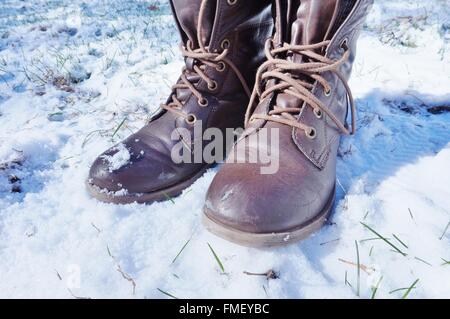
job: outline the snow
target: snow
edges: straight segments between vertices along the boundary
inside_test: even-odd
[[[450,114],[444,111],[450,106],[450,57],[448,53],[450,36],[450,9],[445,0],[433,0],[433,5],[419,0],[377,0],[362,34],[350,84],[356,99],[359,115],[357,136],[343,139],[339,154],[337,203],[332,223],[308,239],[288,247],[273,249],[252,249],[231,244],[206,232],[200,222],[206,191],[217,169],[210,170],[178,198],[151,205],[116,205],[100,203],[88,196],[84,185],[90,165],[99,154],[141,127],[167,96],[182,67],[182,60],[178,52],[178,38],[167,1],[38,1],[3,0],[0,10],[0,297],[167,298],[161,291],[184,298],[358,298],[371,298],[373,287],[379,283],[375,298],[401,298],[409,287],[418,279],[408,298],[450,298],[450,239],[450,229],[446,230],[450,217]],[[121,148],[111,167],[115,170],[128,162],[127,150]],[[278,279],[247,275],[243,272],[263,273],[271,269],[279,275]],[[364,226],[361,222],[388,239],[404,256]],[[358,288],[356,240],[358,246],[361,269]],[[207,244],[212,247],[224,266],[223,273]]]
[[[112,155],[101,155],[101,158],[108,164],[108,168],[110,172],[113,172],[130,163],[130,160],[131,156],[129,151],[123,143],[120,143],[112,149],[115,153]]]

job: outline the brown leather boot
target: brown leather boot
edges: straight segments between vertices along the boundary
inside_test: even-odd
[[[246,130],[215,177],[208,191],[204,212],[204,223],[211,232],[236,243],[252,246],[269,246],[286,244],[303,238],[321,227],[331,212],[335,196],[336,160],[340,134],[350,134],[354,132],[355,110],[350,90],[347,84],[355,54],[356,41],[372,0],[300,0],[288,1],[276,0],[276,35],[266,43],[267,60],[258,71],[256,85],[246,117]],[[266,165],[258,159],[252,163],[248,160],[278,143],[279,167],[275,174],[263,174],[261,168]],[[349,104],[352,116],[352,127],[350,132],[345,124]],[[272,136],[273,131],[278,131],[279,139],[270,141],[270,147],[264,134]]]
[[[161,110],[145,127],[122,142],[100,155],[92,165],[86,187],[92,195],[102,201],[118,203],[143,202],[147,203],[166,199],[177,195],[201,176],[212,163],[207,163],[202,160],[190,163],[175,163],[172,159],[171,152],[184,136],[180,134],[178,139],[173,140],[172,134],[184,128],[193,134],[194,126],[200,125],[201,132],[208,128],[218,128],[225,134],[226,128],[235,129],[243,126],[243,121],[257,69],[264,60],[264,43],[273,33],[273,21],[271,11],[271,0],[172,0],[171,5],[182,39],[182,53],[185,58],[185,66],[166,104],[161,105]],[[193,153],[193,141],[182,140]]]

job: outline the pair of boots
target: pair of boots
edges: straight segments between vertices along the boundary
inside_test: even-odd
[[[181,48],[185,61],[185,66],[167,101],[145,127],[101,155],[92,165],[87,183],[88,191],[99,200],[116,203],[150,203],[178,195],[215,163],[195,156],[198,149],[207,147],[209,141],[202,134],[211,129],[223,136],[231,129],[246,127],[229,153],[225,164],[221,166],[208,191],[204,209],[204,224],[210,231],[233,242],[251,246],[269,246],[286,244],[303,238],[321,227],[329,215],[334,203],[337,151],[341,134],[352,134],[355,129],[355,106],[347,83],[355,55],[356,40],[372,0],[170,0],[183,44]],[[261,150],[268,152],[277,165],[271,171],[260,157]],[[178,161],[173,157],[184,152],[190,160]],[[349,109],[351,113],[351,129],[345,124]],[[117,165],[117,157],[129,159],[124,165]],[[219,145],[225,149],[228,145],[224,142]]]

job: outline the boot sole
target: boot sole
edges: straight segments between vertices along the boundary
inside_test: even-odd
[[[92,184],[87,181],[85,182],[88,193],[93,197],[101,202],[119,204],[129,204],[133,203],[146,204],[150,204],[157,202],[169,200],[180,195],[182,191],[190,186],[205,173],[205,172],[214,165],[208,165],[188,179],[172,186],[152,192],[135,194],[135,193],[123,195],[113,195]]]
[[[328,200],[326,205],[322,211],[312,220],[300,226],[285,232],[261,233],[251,233],[238,230],[225,225],[209,217],[212,211],[205,207],[202,220],[203,224],[208,231],[222,238],[239,245],[258,248],[282,246],[288,245],[304,239],[321,228],[327,221],[332,212],[333,207],[335,200],[335,189],[333,189],[332,195]]]

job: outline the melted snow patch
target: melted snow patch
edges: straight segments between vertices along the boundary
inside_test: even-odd
[[[119,143],[114,149],[118,151],[115,154],[111,156],[107,155],[102,156],[103,159],[108,162],[109,166],[109,171],[112,172],[119,169],[124,166],[128,164],[131,156],[129,151],[123,143]]]

